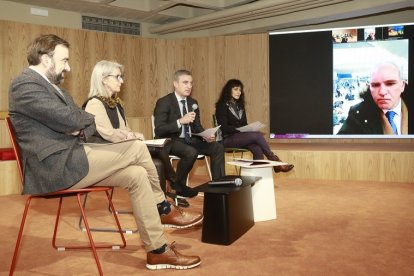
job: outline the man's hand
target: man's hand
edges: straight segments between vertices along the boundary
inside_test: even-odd
[[[181,125],[186,124],[192,123],[195,120],[196,114],[195,112],[188,112],[187,114],[182,117],[179,121]]]
[[[204,136],[203,138],[205,141],[210,143],[211,142],[215,141],[215,135],[211,135],[213,136]]]

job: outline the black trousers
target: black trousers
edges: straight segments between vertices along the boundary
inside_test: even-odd
[[[178,156],[180,159],[177,164],[176,177],[176,184],[182,187],[186,185],[187,176],[193,167],[199,153],[210,157],[212,177],[214,181],[221,178],[225,175],[224,150],[223,145],[217,142],[211,142],[209,143],[197,137],[191,137],[191,141],[188,145],[183,138],[177,138],[173,139],[171,143],[165,147],[168,149],[170,154]]]
[[[168,180],[174,182],[176,181],[176,173],[170,162],[169,155],[168,150],[169,152],[169,147],[148,147],[148,149],[151,155],[157,170],[160,180],[160,185],[163,191],[166,192],[166,180]]]
[[[156,158],[153,157],[152,160],[156,168],[158,176],[159,176],[160,185],[164,193],[166,192],[166,180],[164,167],[163,163],[160,159]]]

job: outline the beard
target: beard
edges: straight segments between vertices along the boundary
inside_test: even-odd
[[[67,70],[63,70],[59,73],[56,73],[56,69],[55,64],[52,60],[52,65],[48,70],[46,73],[46,77],[48,78],[50,82],[56,85],[58,85],[64,82],[64,74],[66,71]]]

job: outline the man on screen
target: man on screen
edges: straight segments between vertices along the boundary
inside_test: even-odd
[[[346,120],[337,134],[382,134],[393,135],[408,134],[408,110],[405,102],[402,100],[401,95],[404,91],[406,84],[403,80],[401,71],[395,63],[385,62],[376,67],[371,76],[371,81],[369,85],[369,89],[361,95],[363,101],[351,107]]]

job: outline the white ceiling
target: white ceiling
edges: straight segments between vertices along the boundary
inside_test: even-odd
[[[323,23],[338,21],[351,18],[358,18],[381,14],[393,13],[397,11],[412,10],[414,6],[414,0],[296,0],[292,1],[282,0],[6,0],[8,1],[43,7],[76,12],[85,15],[92,15],[153,24],[149,31],[156,35],[168,34],[180,32],[214,30],[216,34],[263,32]]]
[[[110,17],[120,18],[149,23],[162,24],[173,22],[179,20],[196,17],[217,11],[243,5],[258,1],[252,0],[160,0],[8,0],[8,1],[57,9]]]

